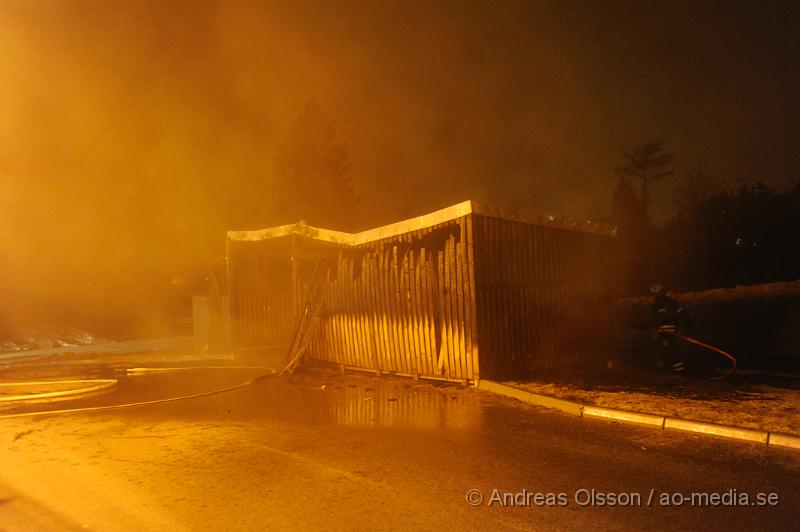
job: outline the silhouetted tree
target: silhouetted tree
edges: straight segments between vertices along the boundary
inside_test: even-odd
[[[270,202],[273,216],[280,223],[291,223],[302,219],[311,225],[342,230],[358,230],[361,214],[361,205],[349,175],[351,166],[347,146],[336,139],[335,123],[311,100],[305,107],[293,125],[287,137],[279,147],[274,160],[274,191]]]
[[[673,153],[664,152],[662,142],[649,141],[622,152],[626,163],[616,169],[619,178],[613,199],[615,215],[620,228],[620,244],[622,248],[623,260],[627,262],[628,280],[625,289],[635,292],[642,292],[649,283],[661,277],[654,263],[653,257],[654,253],[653,232],[649,211],[651,183],[672,174],[672,165]],[[636,180],[641,185],[638,194],[633,184]]]
[[[632,228],[631,227],[644,223],[642,198],[637,192],[631,181],[625,176],[620,176],[618,180],[612,196],[612,216],[615,222],[622,227]]]
[[[714,185],[708,174],[705,173],[702,168],[697,168],[686,172],[684,176],[683,181],[678,187],[675,193],[675,204],[677,208],[677,216],[681,218],[691,218],[697,211],[697,210],[713,193],[718,192],[719,187]]]
[[[650,184],[674,173],[672,168],[673,152],[663,152],[663,143],[659,141],[649,141],[623,152],[625,165],[616,169],[620,176],[629,179],[635,179],[639,181],[641,186],[640,194],[644,220],[648,227],[650,226],[650,214],[649,210],[650,200]]]
[[[672,218],[655,236],[659,250],[666,252],[655,259],[667,266],[667,280],[677,288],[694,290],[793,280],[800,277],[800,232],[795,229],[800,226],[800,190],[781,193],[762,183],[751,186],[744,186],[734,191],[721,191],[711,194],[688,214]]]
[[[647,282],[641,266],[644,261],[643,251],[646,226],[641,198],[632,182],[625,175],[620,175],[612,195],[612,203],[611,208],[613,221],[618,227],[618,247],[620,270],[618,274],[620,282],[620,293],[630,294],[640,292]]]

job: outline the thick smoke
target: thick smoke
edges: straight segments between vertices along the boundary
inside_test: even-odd
[[[0,4],[0,276],[2,324],[6,327],[35,320],[109,321],[109,328],[146,334],[162,313],[187,312],[188,294],[202,288],[205,259],[224,253],[224,230],[254,225],[268,204],[274,151],[307,101],[314,100],[333,118],[352,158],[352,176],[371,226],[422,213],[469,198],[541,211],[590,217],[604,217],[620,149],[649,138],[663,138],[685,159],[751,142],[753,129],[775,139],[796,125],[773,120],[796,101],[797,69],[787,49],[792,18],[774,10],[752,22],[754,14],[728,9],[718,25],[719,10],[701,8],[690,13],[646,4],[538,2],[362,3],[300,2],[78,2],[9,0]],[[759,109],[742,106],[758,96]]]

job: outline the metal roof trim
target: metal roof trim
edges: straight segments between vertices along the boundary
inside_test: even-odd
[[[527,213],[512,209],[488,206],[468,200],[463,202],[420,216],[356,233],[348,233],[309,226],[302,222],[251,231],[227,231],[227,239],[235,241],[258,241],[296,234],[310,238],[344,245],[355,246],[384,239],[427,228],[454,220],[470,214],[474,214],[541,226],[613,237],[617,235],[617,227],[604,223],[565,217]]]

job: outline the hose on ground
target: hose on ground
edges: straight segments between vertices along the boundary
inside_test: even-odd
[[[114,405],[109,405],[45,411],[39,411],[0,415],[0,419],[5,419],[21,417],[29,417],[62,414],[122,409],[157,404],[172,402],[220,394],[249,386],[259,381],[276,374],[274,369],[268,367],[269,371],[260,375],[251,378],[239,384],[225,388],[183,396],[130,403]]]
[[[720,354],[730,360],[732,364],[727,373],[721,376],[711,377],[711,380],[719,380],[724,379],[731,375],[735,371],[737,362],[736,358],[723,350],[700,341],[681,334],[676,332],[670,331],[669,333],[688,342]]]

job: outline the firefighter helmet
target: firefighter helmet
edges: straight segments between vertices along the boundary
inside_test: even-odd
[[[660,283],[655,283],[650,287],[650,292],[654,295],[659,295],[666,294],[668,290],[665,286]]]

